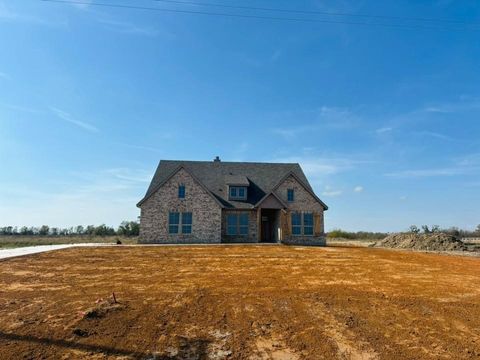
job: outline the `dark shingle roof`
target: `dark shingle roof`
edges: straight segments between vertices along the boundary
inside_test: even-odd
[[[314,193],[306,177],[298,163],[269,163],[206,161],[191,161],[161,160],[159,164],[144,198],[139,204],[156,191],[159,186],[167,180],[182,166],[195,178],[226,208],[251,208],[267,194],[271,192],[279,182],[292,172],[304,185],[309,191]],[[231,180],[240,181],[245,181],[245,179],[249,181],[248,196],[247,201],[236,201],[228,200],[227,187]]]

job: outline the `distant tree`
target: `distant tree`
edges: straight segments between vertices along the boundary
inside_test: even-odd
[[[440,232],[440,226],[438,225],[433,225],[431,228],[431,232],[433,233],[437,233]]]
[[[94,228],[94,235],[99,236],[111,236],[116,234],[115,230],[113,228],[109,227],[104,224],[103,224]]]
[[[59,233],[59,229],[55,227],[54,227],[50,229],[50,234],[53,236],[57,236]]]
[[[411,225],[409,229],[409,232],[414,234],[418,234],[420,231],[420,229],[415,225]]]
[[[431,233],[431,231],[428,226],[429,225],[422,225],[422,229],[425,234],[427,234]]]
[[[120,225],[117,231],[117,234],[129,237],[134,236],[138,236],[139,234],[139,223],[135,221],[123,221]]]
[[[458,227],[450,227],[452,228],[442,230],[442,232],[444,232],[450,235],[457,237],[459,237],[461,233]]]
[[[95,226],[93,225],[88,225],[85,231],[85,234],[89,235],[91,235],[89,236],[94,235],[95,231]]]
[[[42,225],[39,230],[39,235],[41,236],[45,236],[49,234],[49,226],[46,225]]]
[[[77,227],[76,225],[75,232],[74,230],[75,234],[79,235],[83,235],[85,231],[84,227],[82,225],[78,225]]]
[[[476,232],[480,237],[480,223],[478,226],[477,224]]]

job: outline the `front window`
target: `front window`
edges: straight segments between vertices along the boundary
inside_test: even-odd
[[[178,212],[170,212],[169,215],[169,233],[172,234],[177,234],[179,231],[179,227],[180,213]]]
[[[243,186],[230,186],[229,189],[229,199],[234,200],[245,200],[247,197],[247,188]]]
[[[238,214],[227,214],[227,235],[236,235],[247,236],[248,232],[249,218],[248,213],[242,213]]]
[[[227,215],[227,235],[236,235],[237,231],[237,215],[233,214],[229,214],[231,215]]]
[[[302,231],[301,227],[302,223],[301,217],[301,213],[297,212],[291,214],[292,222],[292,234],[295,235],[301,235]]]
[[[190,212],[183,212],[182,215],[182,233],[185,234],[191,234],[192,232],[192,213]]]
[[[309,212],[302,213],[300,212],[294,212],[291,214],[292,230],[292,234],[299,236],[303,235],[308,236],[312,236],[314,233],[314,222],[313,213]]]
[[[313,214],[311,213],[304,213],[303,216],[303,225],[304,235],[313,235]]]
[[[169,230],[169,234],[192,234],[192,212],[169,212],[169,224],[168,226]]]
[[[239,215],[239,226],[238,231],[239,235],[248,235],[248,215],[247,213],[243,213]]]

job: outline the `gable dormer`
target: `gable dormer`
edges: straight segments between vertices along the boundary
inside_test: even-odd
[[[238,201],[245,201],[248,197],[248,193],[249,181],[246,176],[240,175],[235,175],[231,174],[225,177],[225,182],[227,186],[228,199]]]

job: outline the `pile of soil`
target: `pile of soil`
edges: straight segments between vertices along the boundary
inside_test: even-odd
[[[388,236],[384,239],[372,245],[372,246],[377,247],[418,250],[439,251],[467,251],[467,246],[462,241],[451,235],[443,233],[422,234],[406,233],[396,233]]]

